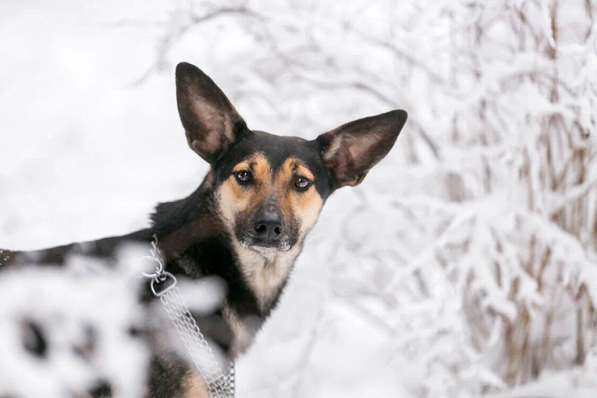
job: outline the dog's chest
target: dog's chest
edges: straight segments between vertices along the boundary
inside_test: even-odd
[[[261,254],[249,249],[239,246],[235,248],[240,268],[244,277],[254,293],[261,309],[263,310],[267,308],[274,302],[288,278],[296,257],[295,250],[276,254],[271,256]]]

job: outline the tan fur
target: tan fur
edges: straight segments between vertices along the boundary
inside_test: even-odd
[[[213,170],[210,170],[206,176],[205,180],[206,182],[206,187],[213,187],[214,181],[215,183],[215,178]]]
[[[253,335],[252,331],[248,329],[247,325],[240,320],[237,315],[229,306],[225,306],[223,310],[223,315],[232,331],[234,337],[231,348],[232,357],[236,357],[247,350],[253,339]]]
[[[232,226],[237,214],[244,211],[251,211],[266,198],[274,196],[283,213],[284,221],[288,223],[295,219],[301,223],[301,232],[306,232],[314,225],[324,202],[313,186],[305,192],[297,192],[292,186],[295,176],[300,175],[314,182],[315,176],[300,160],[293,158],[288,158],[273,177],[271,167],[265,157],[258,153],[234,166],[233,173],[245,170],[251,171],[254,177],[255,183],[249,186],[240,186],[232,175],[222,185],[217,193],[219,208],[227,223]]]
[[[305,192],[297,192],[293,184],[297,175],[314,181],[315,177],[305,164],[294,158],[287,159],[273,176],[271,166],[263,155],[258,153],[234,166],[233,172],[248,170],[253,174],[254,183],[247,186],[240,186],[233,175],[220,186],[216,194],[218,206],[232,239],[233,248],[238,258],[243,274],[255,293],[260,306],[263,310],[270,305],[287,279],[294,263],[301,250],[305,234],[312,228],[316,221],[323,204],[323,200],[313,185]],[[298,242],[288,251],[265,248],[245,247],[235,238],[234,225],[237,214],[244,212],[250,214],[267,199],[274,198],[281,210],[285,223],[297,222],[300,224]],[[234,312],[227,308],[225,316],[234,333],[233,352],[238,353],[243,352],[250,343],[253,337],[250,330],[246,330],[246,325],[238,319]]]
[[[271,175],[271,167],[267,159],[261,153],[257,153],[248,159],[237,164],[233,169],[234,172],[237,172],[245,170],[250,170],[256,178],[258,182],[266,182]]]
[[[238,258],[243,274],[255,293],[260,307],[264,309],[270,305],[287,279],[294,263],[301,250],[304,237],[316,222],[324,201],[313,186],[304,192],[297,192],[293,186],[297,174],[315,182],[315,176],[300,160],[293,158],[287,159],[273,176],[271,166],[265,157],[258,153],[234,166],[233,173],[245,170],[252,172],[255,182],[248,186],[241,186],[232,175],[221,185],[216,193],[218,208],[232,239],[233,248]],[[236,216],[242,212],[251,212],[267,198],[275,198],[286,223],[296,220],[300,223],[298,242],[289,251],[280,251],[273,249],[256,250],[252,248],[242,246],[234,237],[234,224]],[[254,331],[229,307],[225,305],[223,315],[233,332],[232,355],[236,356],[244,352],[250,345],[254,337]],[[206,227],[204,220],[201,226],[193,223],[183,230],[176,231],[166,238],[165,247],[171,256],[181,252],[189,244],[181,237],[192,236]],[[192,373],[185,380],[183,398],[208,398],[207,385],[197,373]]]
[[[233,226],[236,215],[242,211],[254,208],[260,203],[271,188],[271,167],[265,157],[261,154],[257,153],[250,158],[235,165],[232,172],[239,172],[244,170],[251,171],[255,179],[255,184],[248,186],[240,186],[232,175],[222,184],[217,193],[219,209],[228,226]]]
[[[276,176],[276,188],[281,198],[280,205],[283,213],[289,213],[300,222],[300,236],[299,240],[301,243],[304,236],[314,225],[318,218],[320,212],[323,205],[323,201],[321,197],[313,186],[304,192],[298,192],[292,188],[293,179],[295,175],[300,175],[314,182],[315,178],[313,174],[301,161],[294,158],[289,158],[284,162]]]
[[[191,372],[185,379],[183,383],[183,394],[182,398],[209,398],[209,394],[208,390],[207,385],[201,376],[195,372]]]
[[[287,278],[289,273],[296,258],[300,251],[300,244],[297,244],[288,251],[277,251],[273,249],[265,249],[262,251],[257,251],[251,248],[244,247],[234,240],[233,245],[241,264],[241,269],[247,281],[256,293],[259,304],[263,308],[267,307],[275,296],[283,283]]]

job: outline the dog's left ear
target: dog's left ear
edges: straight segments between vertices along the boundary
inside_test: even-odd
[[[389,112],[357,120],[343,125],[319,136],[316,140],[320,147],[324,162],[335,181],[334,188],[358,185],[364,178],[369,170],[389,152],[396,140],[407,119],[407,113],[403,110],[395,110]]]
[[[241,134],[247,131],[245,123],[228,99],[216,84],[204,73],[198,68],[191,64],[182,62],[176,66],[176,91],[179,114],[186,133],[188,144],[192,149],[208,162],[213,163],[238,139]]]

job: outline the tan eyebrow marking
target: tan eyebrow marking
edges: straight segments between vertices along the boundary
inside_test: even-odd
[[[247,161],[242,161],[234,166],[233,168],[233,172],[239,172],[244,170],[248,170],[252,169],[251,164],[251,162]]]
[[[271,174],[271,167],[268,161],[264,155],[260,153],[256,153],[251,157],[240,162],[233,167],[233,172],[237,172],[245,170],[249,170],[253,173],[254,177],[264,182]]]
[[[310,169],[305,166],[304,164],[300,163],[296,162],[298,163],[295,163],[294,168],[295,173],[300,175],[312,181],[314,181],[315,178],[313,174]]]
[[[255,207],[268,195],[271,190],[271,168],[269,163],[263,154],[258,153],[234,165],[232,169],[233,173],[245,170],[250,170],[256,182],[243,187],[237,183],[232,175],[222,184],[218,190],[218,206],[227,222],[232,224],[236,215],[242,211],[246,211]]]
[[[288,158],[280,168],[276,176],[276,187],[277,191],[280,196],[280,207],[285,220],[298,219],[300,223],[301,235],[313,226],[318,216],[322,206],[323,201],[316,189],[312,188],[304,192],[298,192],[292,188],[292,179],[294,175],[300,175],[313,181],[315,177],[310,169],[301,161],[295,158]]]
[[[291,158],[286,159],[277,172],[275,178],[277,186],[279,190],[284,190],[288,183],[295,175],[299,175],[313,181],[315,177],[309,168],[301,161],[293,157],[289,157]]]

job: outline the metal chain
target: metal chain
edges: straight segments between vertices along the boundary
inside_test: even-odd
[[[189,311],[177,286],[177,280],[172,274],[164,270],[164,265],[161,254],[157,245],[157,238],[152,243],[151,258],[156,266],[155,272],[150,274],[142,274],[151,279],[150,286],[154,295],[159,298],[168,317],[175,327],[176,331],[193,363],[207,384],[210,398],[231,398],[235,396],[235,372],[234,363],[230,364],[227,371],[224,370],[211,349],[205,337],[198,326],[195,319]]]
[[[214,398],[226,398],[234,396],[234,366],[231,365],[229,370],[225,373],[216,358],[204,335],[200,330],[195,320],[186,307],[182,297],[177,288],[173,288],[164,294],[160,296],[160,300],[166,313],[176,329],[181,340],[191,359],[197,368],[207,384],[210,396]]]

